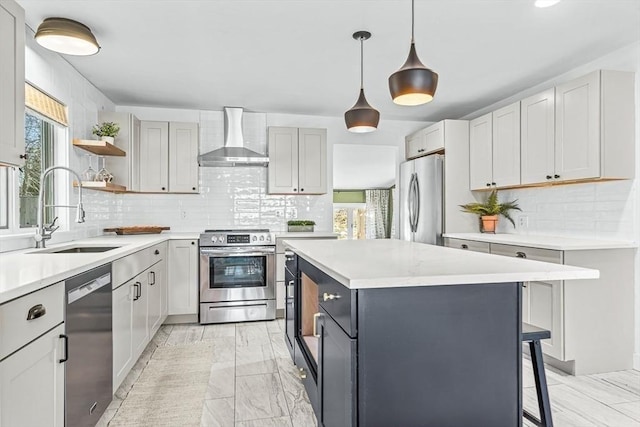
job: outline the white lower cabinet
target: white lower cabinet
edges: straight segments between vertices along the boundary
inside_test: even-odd
[[[64,427],[64,373],[65,365],[59,361],[64,357],[63,343],[59,336],[65,332],[63,323],[15,353],[0,362],[0,426],[43,426]]]
[[[563,314],[563,295],[562,291],[563,283],[560,281],[543,282],[536,281],[528,283],[529,292],[528,293],[528,309],[529,323],[538,327],[551,331],[551,338],[541,341],[541,345],[545,354],[547,354],[560,360],[564,360],[564,334],[562,318]]]
[[[197,315],[198,311],[198,286],[199,282],[198,275],[198,244],[197,240],[171,240],[169,243],[168,260],[169,258],[168,271],[168,299],[169,303],[168,310],[168,315]]]
[[[133,285],[135,278],[112,291],[113,359],[113,393],[116,391],[128,373],[133,363],[133,348],[132,344],[133,316],[133,303],[134,289]]]
[[[132,333],[133,351],[134,359],[137,359],[146,346],[149,340],[149,325],[148,300],[149,302],[147,272],[144,272],[136,277],[133,285],[134,289],[133,302],[132,325]]]
[[[150,268],[148,272],[148,318],[150,334],[150,338],[154,336],[164,320],[167,314],[167,298],[166,275],[166,261],[162,260]]]

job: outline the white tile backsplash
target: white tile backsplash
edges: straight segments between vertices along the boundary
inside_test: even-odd
[[[591,238],[633,240],[637,234],[635,216],[636,208],[636,181],[628,180],[564,185],[536,188],[530,188],[499,191],[499,197],[501,201],[517,199],[522,212],[515,212],[512,216],[516,219],[521,216],[528,216],[528,227],[515,227],[505,220],[499,222],[498,232],[521,234],[548,234],[565,236]]]

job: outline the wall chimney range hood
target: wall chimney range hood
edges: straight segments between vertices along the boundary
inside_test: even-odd
[[[231,107],[224,107],[225,118],[224,125],[224,130],[225,140],[224,147],[208,152],[199,156],[198,160],[200,167],[221,167],[244,166],[267,166],[269,161],[268,156],[256,152],[244,147],[244,140],[242,130],[242,118],[243,108]]]

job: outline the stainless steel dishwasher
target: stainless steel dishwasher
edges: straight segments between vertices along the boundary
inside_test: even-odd
[[[65,383],[65,425],[71,427],[95,426],[112,399],[112,305],[111,264],[107,264],[73,277],[65,281],[67,302],[66,311],[66,331],[67,341]]]

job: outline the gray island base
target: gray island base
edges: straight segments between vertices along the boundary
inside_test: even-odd
[[[492,264],[498,257],[482,254],[468,254],[458,250],[405,242],[376,243],[375,253],[386,246],[387,256],[381,255],[373,270],[387,270],[389,286],[375,271],[365,273],[366,244],[345,243],[341,241],[318,243],[290,242],[286,262],[287,297],[286,312],[286,340],[321,426],[330,427],[364,426],[511,427],[522,425],[521,296],[521,280],[490,282]],[[414,263],[430,252],[440,258],[457,257],[459,263],[483,261],[485,265],[481,281],[464,283],[459,277],[440,286],[424,276]],[[406,267],[413,270],[408,286],[397,272],[404,266],[391,267],[399,254],[393,250],[404,251]],[[550,272],[544,268],[545,263],[530,262],[522,266],[527,274],[561,274],[560,270]],[[597,271],[568,267],[565,274],[597,278]],[[354,259],[337,262],[341,251],[359,249],[360,262]],[[367,287],[367,273],[373,279]],[[430,284],[420,286],[416,281]]]

